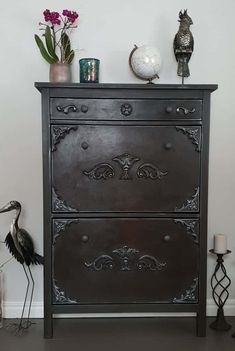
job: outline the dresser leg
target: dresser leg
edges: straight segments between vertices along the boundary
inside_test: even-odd
[[[48,315],[44,317],[44,338],[48,339],[53,337],[53,318],[52,314],[48,314]]]
[[[206,313],[202,312],[198,312],[197,314],[196,321],[196,330],[197,336],[201,337],[205,337],[206,335]]]

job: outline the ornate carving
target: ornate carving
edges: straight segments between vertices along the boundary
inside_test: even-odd
[[[162,263],[158,261],[155,257],[148,255],[142,255],[138,260],[138,261],[137,265],[139,270],[149,270],[153,271],[158,270],[162,270],[166,268],[166,263]]]
[[[185,201],[187,202],[184,204],[179,208],[176,207],[175,210],[177,212],[184,212],[184,211],[188,212],[192,212],[199,211],[199,187],[197,188],[195,188],[195,193],[192,197],[191,199]]]
[[[131,256],[133,256],[140,252],[139,251],[135,249],[127,247],[128,246],[123,246],[123,247],[116,249],[112,251],[113,253],[119,256],[120,260],[120,270],[123,271],[127,270],[131,270],[130,265],[129,267]]]
[[[137,175],[139,178],[143,178],[147,179],[149,178],[153,180],[160,179],[168,174],[168,172],[163,172],[159,170],[156,166],[150,163],[144,163],[139,167],[137,171]]]
[[[123,105],[122,103],[121,110],[122,115],[127,116],[131,115],[133,109],[131,105],[132,104],[126,103],[124,103]]]
[[[102,179],[106,180],[110,178],[113,178],[115,174],[114,168],[109,164],[107,163],[99,163],[101,164],[97,164],[96,166],[89,170],[84,170],[82,171],[84,175],[88,176],[89,179],[93,179],[98,180]]]
[[[73,112],[79,112],[79,109],[74,105],[69,105],[62,107],[59,105],[57,106],[56,107],[57,111],[60,112],[65,113],[63,114],[67,114],[71,111],[70,110]]]
[[[173,303],[184,303],[197,302],[197,297],[198,293],[197,292],[198,282],[198,278],[194,278],[193,283],[190,287],[191,288],[187,289],[185,293],[181,294],[181,297],[179,298],[175,298],[173,299]]]
[[[166,263],[162,263],[158,261],[155,257],[149,255],[145,255],[139,256],[139,250],[131,248],[127,246],[122,247],[117,249],[112,250],[112,253],[118,256],[118,261],[113,257],[109,255],[101,255],[96,258],[93,262],[89,263],[85,262],[84,265],[88,268],[94,271],[111,270],[115,267],[121,271],[126,271],[135,270],[144,271],[149,270],[151,271],[162,270],[166,268]]]
[[[54,302],[58,304],[74,304],[79,303],[75,300],[73,300],[66,296],[64,291],[61,290],[57,285],[57,284],[56,280],[53,280],[53,286],[54,298]]]
[[[122,180],[128,180],[132,179],[129,174],[130,169],[131,169],[135,162],[139,161],[140,160],[138,157],[131,155],[127,153],[124,153],[124,154],[114,157],[112,160],[118,163],[122,169],[122,173],[119,179]]]
[[[54,226],[54,230],[53,245],[55,245],[56,241],[56,240],[60,234],[65,231],[66,227],[73,223],[77,223],[79,221],[77,220],[59,219],[58,220],[54,220],[53,224]]]
[[[184,114],[185,115],[191,114],[195,112],[196,110],[195,108],[191,108],[191,110],[187,109],[189,108],[182,107],[178,107],[176,110],[177,113],[180,113],[182,111]]]
[[[90,263],[84,263],[86,267],[92,269],[90,270],[99,271],[104,270],[104,271],[108,270],[112,270],[113,266],[113,259],[111,256],[107,255],[102,255],[98,257],[92,262]]]
[[[184,226],[186,227],[187,233],[193,237],[194,242],[198,244],[199,243],[198,238],[198,222],[197,220],[187,219],[175,219],[174,221],[175,223],[179,223]]]
[[[66,212],[78,212],[78,210],[71,207],[67,205],[65,201],[62,200],[56,192],[54,188],[52,188],[52,203],[53,211]]]
[[[181,127],[177,126],[175,127],[177,131],[180,131],[188,137],[196,147],[195,150],[199,152],[201,151],[201,131],[199,127]]]
[[[73,127],[63,126],[52,126],[51,132],[52,140],[52,148],[51,146],[52,152],[56,151],[58,143],[59,144],[62,138],[63,139],[64,139],[66,135],[70,133],[72,129],[73,130],[75,131],[79,128],[78,127],[72,126]]]

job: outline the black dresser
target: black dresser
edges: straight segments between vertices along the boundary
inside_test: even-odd
[[[53,337],[53,314],[124,312],[195,312],[197,317],[197,335],[204,336],[206,331],[206,290],[207,222],[208,158],[209,134],[210,97],[217,85],[184,85],[72,84],[67,85],[44,83],[35,83],[36,87],[42,94],[43,160],[44,190],[44,241],[45,269],[44,273],[45,337]]]

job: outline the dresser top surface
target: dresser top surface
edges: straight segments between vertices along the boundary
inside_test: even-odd
[[[214,84],[183,84],[185,85],[179,84],[131,84],[109,83],[58,83],[40,82],[35,82],[35,86],[40,92],[44,89],[53,89],[57,88],[66,89],[120,89],[126,89],[130,90],[132,89],[137,90],[141,89],[142,90],[176,90],[180,91],[191,90],[208,90],[212,92],[218,88],[218,85]]]

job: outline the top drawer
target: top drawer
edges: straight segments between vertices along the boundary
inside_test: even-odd
[[[51,98],[50,103],[50,113],[52,119],[80,119],[103,120],[166,120],[188,120],[199,120],[202,116],[202,100],[170,99],[148,99],[142,100],[132,99],[95,99],[63,98]]]

